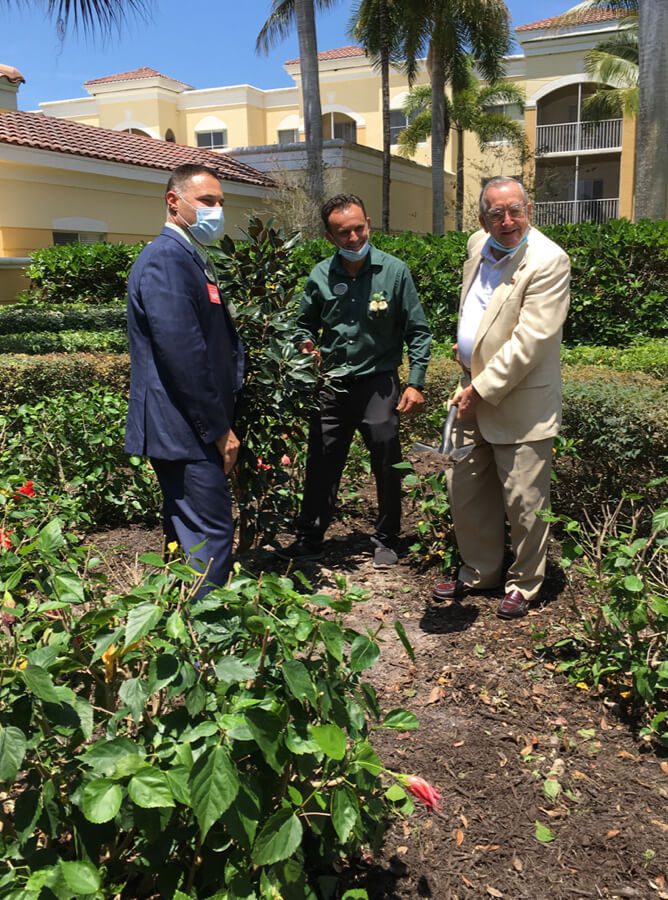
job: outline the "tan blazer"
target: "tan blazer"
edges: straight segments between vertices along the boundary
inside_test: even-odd
[[[503,444],[542,440],[556,435],[561,421],[561,392],[560,347],[563,326],[568,310],[570,295],[570,260],[562,249],[535,228],[530,227],[526,244],[518,251],[506,270],[503,281],[493,293],[477,332],[472,353],[471,382],[482,399],[476,409],[478,428],[487,442]],[[464,300],[475,278],[481,258],[481,250],[488,236],[482,229],[471,236],[468,243],[469,258],[464,265],[462,289],[459,312],[461,316]],[[470,381],[465,375],[464,386]]]

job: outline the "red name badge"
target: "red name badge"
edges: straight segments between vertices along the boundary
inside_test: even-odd
[[[208,283],[207,286],[209,297],[210,303],[221,305],[221,300],[218,288],[215,284]]]

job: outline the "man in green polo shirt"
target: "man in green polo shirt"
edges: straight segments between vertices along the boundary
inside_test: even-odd
[[[352,194],[340,194],[330,199],[321,210],[327,238],[338,252],[317,265],[310,273],[299,310],[297,339],[303,351],[313,354],[320,361],[325,372],[335,372],[328,385],[319,392],[319,408],[310,425],[303,504],[296,525],[296,541],[276,553],[286,560],[318,559],[322,554],[322,540],[333,516],[338,487],[354,433],[359,430],[368,449],[377,486],[378,514],[373,540],[375,568],[387,568],[397,563],[397,545],[401,516],[400,471],[393,467],[400,461],[399,414],[416,412],[424,404],[423,387],[430,354],[431,334],[409,270],[402,261],[369,245],[370,225],[362,199]],[[401,392],[397,370],[402,360],[404,342],[407,346],[410,366],[407,386]]]

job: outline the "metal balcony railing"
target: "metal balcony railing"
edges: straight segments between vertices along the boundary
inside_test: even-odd
[[[534,204],[532,221],[537,225],[570,224],[585,222],[591,222],[601,224],[618,217],[619,198],[607,198],[609,199],[589,200],[538,202]]]
[[[537,126],[536,133],[536,155],[542,155],[554,153],[577,152],[588,150],[615,149],[621,149],[622,127],[622,119],[609,119],[600,121],[567,123]]]

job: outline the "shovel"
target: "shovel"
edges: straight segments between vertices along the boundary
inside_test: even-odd
[[[412,446],[412,451],[418,453],[435,453],[445,457],[445,463],[454,464],[463,460],[468,457],[474,448],[474,444],[459,448],[453,448],[452,441],[452,431],[458,410],[458,405],[451,405],[443,426],[441,440],[438,446],[432,446],[417,442]]]

